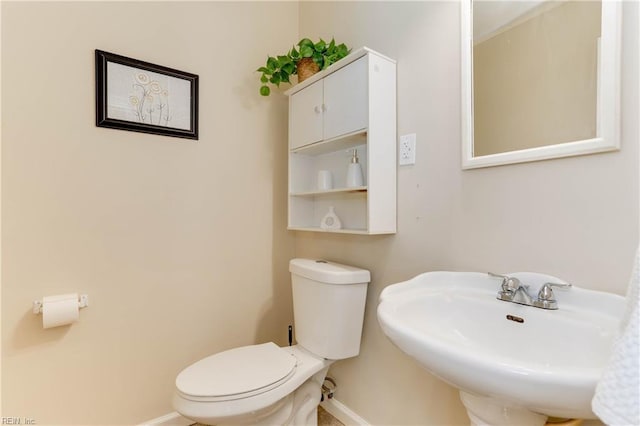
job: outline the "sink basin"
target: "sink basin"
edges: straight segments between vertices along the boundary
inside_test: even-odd
[[[460,390],[462,399],[473,423],[507,424],[517,418],[518,424],[543,424],[548,416],[567,418],[597,418],[590,409],[595,387],[610,353],[624,307],[624,298],[617,295],[574,287],[567,290],[554,290],[558,305],[558,310],[547,310],[495,299],[501,280],[484,273],[460,272],[429,272],[404,282],[388,286],[381,294],[377,313],[379,322],[384,332],[394,344],[432,373]],[[534,297],[545,282],[564,282],[558,278],[542,274],[524,272],[508,274],[531,286],[530,292]],[[504,419],[507,408],[517,416],[522,415],[528,419],[516,417]]]

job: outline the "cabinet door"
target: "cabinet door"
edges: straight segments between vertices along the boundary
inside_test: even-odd
[[[294,149],[323,139],[323,127],[322,123],[323,115],[322,107],[323,91],[323,81],[318,81],[291,96],[289,102],[289,131],[290,149]]]
[[[324,81],[324,139],[328,139],[368,127],[368,58],[365,56],[326,77]]]

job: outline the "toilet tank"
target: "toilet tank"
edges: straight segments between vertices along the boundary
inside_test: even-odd
[[[295,332],[297,343],[316,355],[328,359],[343,359],[359,355],[367,288],[370,278],[370,271],[323,260],[299,259],[291,259],[289,268],[292,276],[292,285],[294,312]]]

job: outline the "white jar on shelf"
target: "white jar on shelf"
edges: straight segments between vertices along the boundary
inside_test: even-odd
[[[332,174],[330,170],[319,170],[317,180],[317,189],[323,191],[329,190],[333,188],[333,183]]]
[[[333,206],[329,207],[329,211],[323,218],[320,225],[321,229],[327,229],[334,230],[341,229],[342,225],[340,220],[335,213]]]

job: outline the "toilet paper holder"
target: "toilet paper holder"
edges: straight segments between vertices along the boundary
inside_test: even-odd
[[[82,295],[78,295],[78,307],[81,309],[89,306],[89,299],[87,294],[80,294]],[[42,304],[43,306],[42,300],[35,300],[33,303],[33,313],[37,315],[42,313]]]

